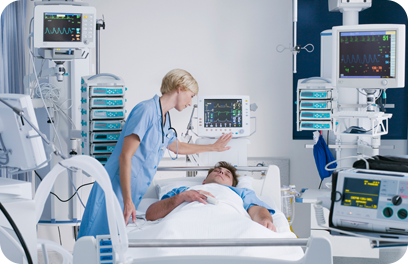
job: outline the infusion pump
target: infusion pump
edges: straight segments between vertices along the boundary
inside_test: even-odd
[[[355,229],[404,235],[408,234],[408,174],[397,172],[369,170],[351,170],[339,172],[333,188],[335,191],[332,196],[331,221],[334,227]]]

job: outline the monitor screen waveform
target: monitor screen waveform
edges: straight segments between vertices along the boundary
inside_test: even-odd
[[[340,78],[395,78],[395,66],[396,68],[395,55],[396,31],[363,31],[361,32],[341,32],[340,35]]]
[[[206,127],[233,128],[242,127],[242,99],[204,99],[204,126]]]
[[[81,42],[81,30],[82,14],[57,13],[44,13],[44,41],[63,42],[71,41],[76,42]]]

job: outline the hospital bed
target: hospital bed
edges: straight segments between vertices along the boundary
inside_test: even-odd
[[[276,237],[266,238],[224,238],[220,235],[215,234],[216,239],[202,239],[201,235],[214,228],[210,226],[202,226],[206,224],[193,216],[191,220],[175,226],[152,222],[147,222],[141,219],[137,219],[136,223],[130,223],[127,227],[129,242],[129,248],[126,253],[126,258],[132,258],[134,263],[209,263],[332,263],[331,245],[327,239],[323,238],[298,239],[291,231],[287,220],[281,211],[280,182],[279,168],[275,165],[267,167],[240,167],[241,170],[265,172],[259,179],[255,179],[250,176],[239,177],[238,187],[253,189],[259,198],[272,207],[276,212],[273,216],[274,223],[278,231]],[[137,210],[139,218],[147,210],[148,206],[157,201],[164,194],[176,187],[200,185],[205,177],[179,177],[154,180],[144,196]],[[158,171],[208,171],[209,167],[162,167]],[[198,221],[197,225],[202,228],[203,232],[194,230],[194,222],[191,227],[188,223]],[[180,233],[169,232],[161,229],[181,229]],[[185,234],[190,238],[178,237],[173,237],[174,234]],[[246,231],[247,226],[242,226],[242,232]],[[305,254],[299,247],[306,247]],[[197,233],[189,237],[188,232]],[[224,230],[210,231],[223,233]],[[215,237],[212,233],[209,237]],[[233,228],[240,228],[240,225]]]

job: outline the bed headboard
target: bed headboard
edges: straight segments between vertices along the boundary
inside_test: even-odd
[[[270,196],[276,204],[277,208],[281,209],[281,194],[280,189],[281,185],[280,178],[280,172],[279,168],[275,165],[270,165],[267,170],[266,176],[264,176],[259,179],[254,179],[252,184],[254,190],[258,196]],[[197,182],[197,184],[201,184],[203,177],[180,177],[176,178],[169,178],[163,179],[153,180],[143,198],[157,198],[156,186],[158,183],[162,184],[171,183],[177,181],[188,181]]]

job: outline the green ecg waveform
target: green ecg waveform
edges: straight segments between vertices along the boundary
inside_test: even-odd
[[[67,28],[69,29],[63,28],[62,31],[59,27],[58,29],[53,28],[52,31],[47,27],[44,33],[45,34],[74,34],[76,30],[75,28]]]

